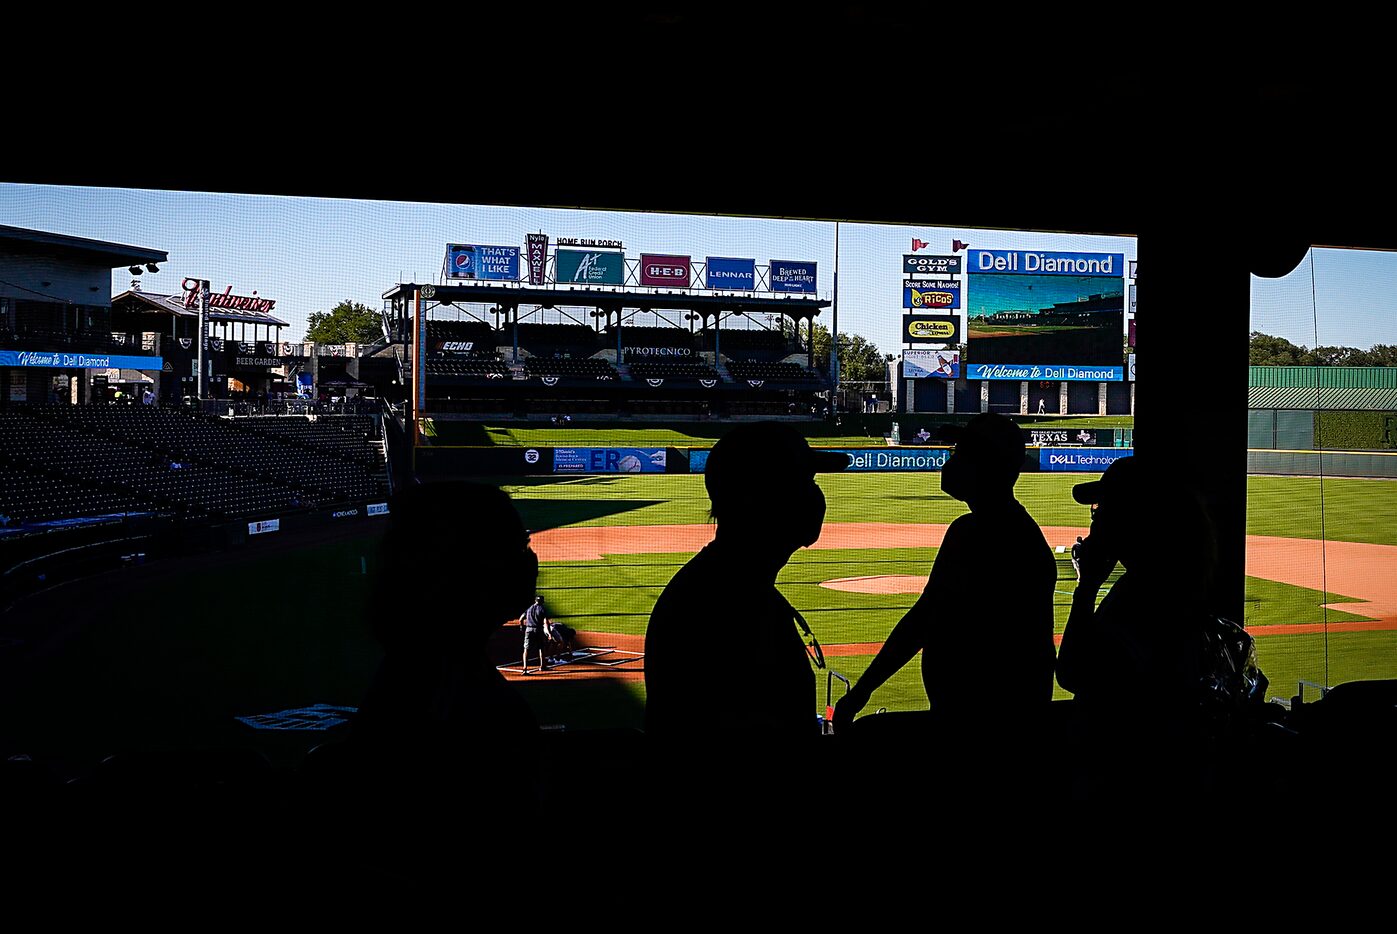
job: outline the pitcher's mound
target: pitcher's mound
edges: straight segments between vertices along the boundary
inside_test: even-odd
[[[910,594],[921,593],[926,583],[925,577],[909,575],[880,575],[834,579],[822,582],[820,586],[834,590],[870,594]]]

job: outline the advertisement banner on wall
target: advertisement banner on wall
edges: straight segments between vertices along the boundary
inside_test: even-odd
[[[903,271],[907,273],[942,276],[955,275],[962,272],[962,257],[955,255],[935,255],[903,254]]]
[[[707,288],[718,290],[754,290],[756,281],[755,268],[755,259],[711,257],[706,257],[705,270],[705,283]]]
[[[555,254],[555,284],[622,285],[624,280],[624,255],[618,252],[563,249],[559,248]]]
[[[903,280],[903,307],[913,309],[958,309],[961,304],[961,283],[957,280],[927,280]]]
[[[1124,368],[1120,366],[1090,366],[1007,364],[966,364],[967,378],[975,380],[1042,380],[1087,382],[1122,381]]]
[[[1131,348],[1135,348],[1135,321],[1133,318],[1128,321],[1128,344]]]
[[[666,469],[666,449],[606,448],[556,448],[553,452],[553,472],[558,473],[664,473]]]
[[[1135,353],[1128,354],[1127,362],[1128,380],[1132,382],[1136,381],[1135,370]]]
[[[1017,250],[971,250],[968,268],[970,272],[982,274],[1094,276],[1121,277],[1125,271],[1124,256],[1118,253],[1088,253]]]
[[[849,455],[850,462],[846,470],[857,472],[938,472],[944,467],[951,454],[950,448],[930,448],[922,450],[878,449],[845,449],[839,452]]]
[[[1059,448],[1043,447],[1039,453],[1041,471],[1065,472],[1102,472],[1116,460],[1133,455],[1133,448]]]
[[[961,339],[961,318],[956,315],[905,315],[903,323],[903,343],[959,343]]]
[[[929,448],[922,450],[911,451],[896,449],[880,449],[861,448],[857,449],[821,449],[846,454],[850,460],[847,470],[865,472],[896,472],[900,471],[929,472],[939,471],[943,468],[951,452],[949,448]],[[691,449],[689,453],[689,468],[691,473],[704,473],[709,450]]]
[[[691,256],[684,256],[641,253],[639,267],[640,274],[639,278],[641,286],[688,288],[691,281]]]
[[[935,378],[958,379],[960,375],[960,352],[951,350],[914,350],[903,351],[903,375],[904,379]]]
[[[1131,284],[1128,289],[1128,307],[1129,313],[1133,316],[1136,312],[1136,284]]]
[[[531,233],[526,235],[526,247],[529,270],[529,285],[544,285],[546,281],[545,275],[546,267],[548,238],[546,234],[538,233]]]
[[[770,290],[776,292],[789,292],[811,294],[816,293],[817,277],[817,264],[813,262],[789,261],[772,259],[770,266]]]
[[[13,367],[44,367],[98,369],[129,369],[158,371],[162,369],[163,358],[156,356],[139,356],[54,352],[46,351],[16,351],[0,350],[0,366]]]
[[[1109,446],[1113,440],[1112,430],[1078,429],[1064,428],[1066,429],[1027,429],[1026,445],[1037,447],[1072,445],[1090,447],[1099,445]]]
[[[518,247],[463,244],[449,244],[448,249],[448,277],[465,279],[511,281],[519,281],[520,252]]]

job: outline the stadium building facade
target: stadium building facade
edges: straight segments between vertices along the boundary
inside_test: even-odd
[[[153,334],[114,326],[111,296],[111,270],[125,266],[152,272],[169,259],[165,251],[23,228],[0,226],[0,402],[89,402],[95,390],[112,383],[157,385],[164,365],[159,339]]]

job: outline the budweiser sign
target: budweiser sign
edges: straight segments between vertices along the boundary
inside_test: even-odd
[[[267,299],[257,296],[255,290],[251,296],[232,295],[232,288],[230,284],[223,293],[212,293],[209,297],[209,307],[269,313],[275,305],[275,300]],[[184,293],[184,307],[192,309],[197,307],[199,299],[199,289],[200,279],[186,278],[181,282]]]

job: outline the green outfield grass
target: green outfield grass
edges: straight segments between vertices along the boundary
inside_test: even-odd
[[[1248,480],[1248,533],[1255,534],[1379,544],[1397,545],[1397,481],[1379,479],[1326,478],[1255,476]]]

